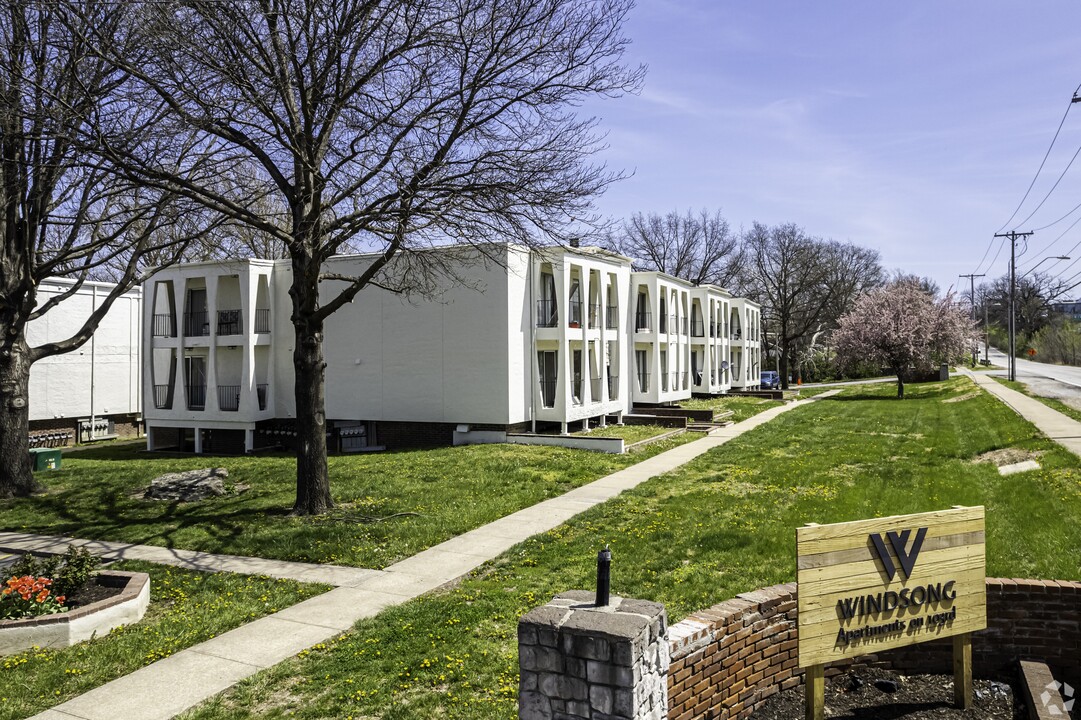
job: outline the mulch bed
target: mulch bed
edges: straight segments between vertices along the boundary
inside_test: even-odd
[[[115,582],[111,585],[100,583],[97,577],[92,577],[87,582],[69,596],[64,604],[71,608],[75,608],[83,606],[118,595],[124,590],[123,584],[116,584]]]
[[[974,706],[966,711],[952,706],[953,680],[952,675],[901,675],[887,670],[867,669],[834,677],[826,684],[825,717],[837,720],[945,720],[953,719],[980,720],[1023,720],[1028,717],[1024,702],[1019,692],[1007,684],[986,680],[974,680]],[[751,716],[751,720],[792,720],[804,717],[804,687],[800,686],[773,696]]]

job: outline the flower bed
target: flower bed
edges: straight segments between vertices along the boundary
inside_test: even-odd
[[[15,620],[0,620],[0,656],[12,654],[33,647],[67,647],[99,635],[103,635],[117,627],[138,622],[143,616],[149,603],[149,574],[114,571],[102,571],[96,577],[99,584],[120,588],[119,594],[66,611]]]

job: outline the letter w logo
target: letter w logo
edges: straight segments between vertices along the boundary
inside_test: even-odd
[[[907,529],[899,534],[893,531],[886,532],[886,536],[889,541],[904,572],[906,579],[911,576],[911,573],[921,549],[927,531],[927,527],[918,529],[910,549],[906,549],[911,530]],[[890,581],[894,579],[896,572],[896,568],[880,533],[871,533],[870,537],[884,569]]]

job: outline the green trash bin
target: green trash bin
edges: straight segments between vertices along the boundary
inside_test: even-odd
[[[33,468],[34,471],[53,470],[61,468],[61,450],[54,448],[32,448],[30,451]]]

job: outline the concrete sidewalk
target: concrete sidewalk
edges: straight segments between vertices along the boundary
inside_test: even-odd
[[[1038,400],[1005,386],[985,374],[975,373],[967,370],[960,371],[969,377],[979,386],[1013,409],[1026,420],[1030,422],[1051,439],[1081,459],[1081,423],[1049,407]]]
[[[38,720],[112,720],[120,716],[128,720],[163,720],[171,718],[256,673],[351,628],[359,620],[376,615],[385,608],[405,602],[456,579],[535,534],[550,530],[576,515],[658,475],[674,469],[789,410],[837,393],[833,391],[773,408],[733,425],[716,429],[702,439],[682,445],[559,496],[517,512],[421,552],[382,571],[360,570],[365,574],[356,581],[297,604],[154,663],[35,716]]]

